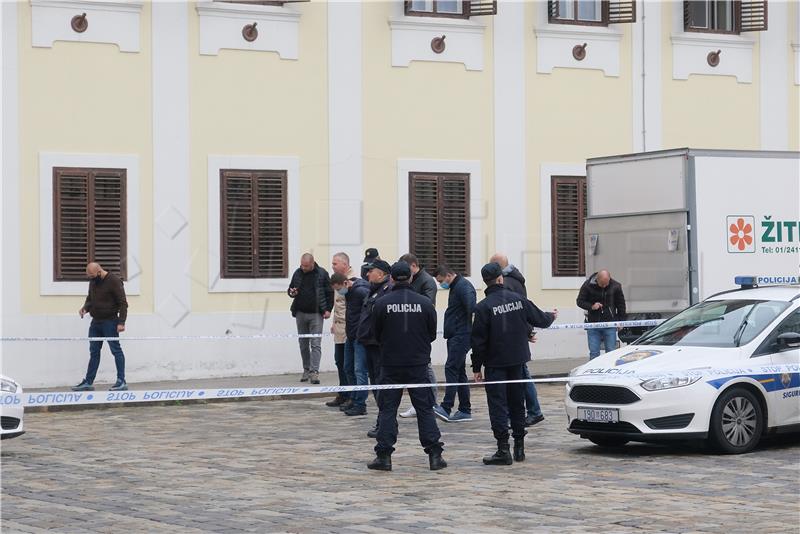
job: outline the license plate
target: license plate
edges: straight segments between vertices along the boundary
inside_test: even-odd
[[[589,422],[610,423],[614,423],[619,422],[619,409],[597,408],[587,408],[579,407],[577,410],[577,419]]]

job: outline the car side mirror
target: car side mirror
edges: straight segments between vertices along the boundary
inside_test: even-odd
[[[781,333],[777,338],[777,344],[780,349],[789,349],[800,348],[800,333],[792,332]]]

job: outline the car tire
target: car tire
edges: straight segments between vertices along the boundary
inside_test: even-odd
[[[722,454],[739,454],[748,452],[754,449],[760,440],[764,427],[764,417],[760,402],[756,396],[747,389],[735,387],[724,392],[718,399],[712,412],[709,430],[709,441],[713,448]]]
[[[588,438],[591,442],[598,446],[603,447],[618,447],[623,446],[630,441],[626,438],[610,436],[595,436]]]

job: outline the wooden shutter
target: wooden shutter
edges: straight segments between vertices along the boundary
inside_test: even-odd
[[[286,212],[287,188],[287,172],[271,172],[269,173],[257,173],[255,177],[257,192],[257,243],[257,259],[256,272],[258,278],[288,278],[288,253]]]
[[[446,264],[462,275],[470,276],[470,254],[469,175],[459,174],[440,174],[410,173],[409,179],[410,195],[410,252],[416,255],[421,263],[432,274],[440,264]]]
[[[548,0],[547,4],[548,16],[548,21],[553,21],[554,19],[558,19],[559,15],[559,4],[558,0]]]
[[[693,27],[694,23],[692,19],[690,5],[690,0],[684,0],[683,3],[684,25],[684,30],[688,30]]]
[[[583,241],[583,225],[586,214],[586,182],[585,177],[568,176],[553,176],[551,184],[552,264],[553,276],[567,276],[574,277],[585,276],[585,265]]]
[[[625,23],[634,23],[636,20],[636,0],[624,1],[611,0],[605,3],[607,14],[606,20],[608,24]]]
[[[740,2],[736,2],[738,9],[738,28],[740,32],[761,31],[766,31],[768,27],[768,9],[766,0],[760,0],[751,1],[743,0]]]
[[[118,169],[53,168],[54,228],[54,281],[82,281],[86,279],[85,270],[88,262],[97,261],[105,269],[126,279],[127,238],[126,229],[126,170]]]
[[[483,0],[473,0],[464,2],[464,8],[469,16],[474,16],[497,15],[497,1]]]
[[[91,210],[93,231],[93,260],[101,264],[105,270],[119,274],[122,279],[126,279],[126,227],[125,206],[126,202],[125,171],[115,170],[98,170],[92,172],[93,186],[93,209]]]
[[[440,261],[439,254],[439,187],[438,176],[425,174],[410,174],[410,195],[410,252],[416,255],[421,265],[433,274]]]
[[[288,270],[286,205],[287,177],[285,171],[221,170],[221,272],[223,278],[286,278]]]

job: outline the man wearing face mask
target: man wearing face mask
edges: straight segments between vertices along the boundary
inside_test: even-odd
[[[104,270],[99,263],[93,262],[87,265],[86,274],[90,281],[88,295],[83,306],[79,309],[79,314],[82,319],[88,312],[91,316],[92,320],[89,330],[89,337],[118,337],[120,332],[124,332],[128,306],[122,280],[114,274]],[[99,367],[102,341],[90,341],[90,359],[85,378],[77,385],[71,388],[75,391],[87,391],[94,390],[93,384]],[[119,342],[109,340],[108,344],[114,356],[117,374],[116,383],[109,389],[113,391],[120,391],[128,389],[125,379],[125,362],[124,355]]]
[[[443,289],[449,289],[448,305],[444,317],[444,337],[447,341],[447,360],[445,366],[446,383],[466,383],[467,379],[465,363],[467,354],[470,349],[470,335],[472,323],[472,317],[476,304],[476,291],[471,282],[446,265],[440,265],[436,272],[436,279]],[[455,422],[472,421],[469,386],[463,386],[447,386],[441,404],[434,407],[434,413],[441,419],[447,422]],[[451,417],[450,413],[455,403],[456,391],[458,395],[459,408]]]
[[[490,259],[490,263],[496,263],[501,266],[504,281],[503,286],[527,299],[527,292],[525,284],[525,279],[521,272],[513,265],[509,263],[508,257],[500,253],[495,253]],[[525,425],[526,427],[534,425],[544,420],[544,416],[541,410],[535,385],[532,381],[525,384],[525,398],[526,412]],[[527,363],[523,368],[523,378],[527,379],[531,378]]]

